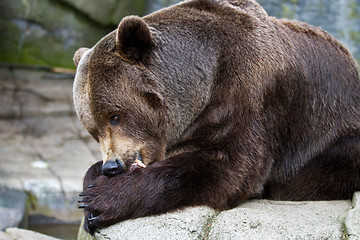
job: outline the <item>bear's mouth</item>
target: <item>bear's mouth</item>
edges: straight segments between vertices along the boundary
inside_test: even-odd
[[[143,159],[140,154],[137,154],[137,156],[135,160],[130,167],[130,171],[132,171],[139,168],[146,168],[146,166],[143,161]]]

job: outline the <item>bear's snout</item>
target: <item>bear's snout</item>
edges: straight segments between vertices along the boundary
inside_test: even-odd
[[[110,177],[113,176],[123,173],[125,169],[123,165],[120,161],[121,160],[116,159],[115,161],[107,161],[102,167],[102,171],[103,175]]]

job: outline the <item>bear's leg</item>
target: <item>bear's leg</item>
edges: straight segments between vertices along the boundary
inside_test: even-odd
[[[312,160],[301,170],[293,177],[286,178],[285,180],[275,182],[271,182],[266,185],[264,197],[266,198],[280,200],[320,200],[347,199],[351,198],[354,192],[360,190],[360,136],[345,137],[333,144],[330,148]]]
[[[102,228],[123,220],[167,212],[188,206],[201,205],[208,205],[215,208],[224,209],[234,207],[262,186],[265,180],[261,177],[266,175],[270,168],[265,162],[253,161],[245,165],[241,160],[235,161],[229,158],[227,154],[216,151],[200,151],[189,153],[183,153],[165,160],[151,164],[143,169],[136,169],[130,172],[117,175],[112,177],[100,176],[86,184],[91,184],[92,188],[87,188],[82,194],[85,204],[85,229],[92,233],[98,228]]]

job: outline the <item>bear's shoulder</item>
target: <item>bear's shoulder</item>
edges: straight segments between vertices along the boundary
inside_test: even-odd
[[[285,26],[291,30],[297,32],[305,33],[307,36],[323,40],[332,44],[335,48],[339,49],[346,55],[350,57],[351,57],[351,54],[348,49],[344,47],[341,43],[327,32],[319,27],[315,27],[304,22],[303,22],[296,20],[280,19],[276,21],[278,21]]]

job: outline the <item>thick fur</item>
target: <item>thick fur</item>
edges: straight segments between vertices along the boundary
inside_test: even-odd
[[[348,50],[326,32],[297,21],[279,20],[268,16],[258,4],[251,0],[191,0],[154,13],[142,18],[134,17],[124,18],[118,29],[105,37],[92,49],[86,51],[82,49],[74,56],[78,66],[74,89],[75,106],[80,119],[91,134],[105,147],[104,162],[112,154],[126,165],[130,165],[134,155],[141,154],[148,166],[111,177],[101,175],[101,161],[89,169],[84,180],[83,206],[86,218],[85,227],[89,232],[127,219],[162,213],[189,206],[206,205],[219,209],[228,209],[236,206],[248,198],[260,197],[283,200],[317,200],[350,198],[353,192],[360,189],[360,82],[356,64]],[[116,125],[109,125],[109,120],[116,113],[122,120]],[[110,144],[103,144],[103,139],[112,139]]]

